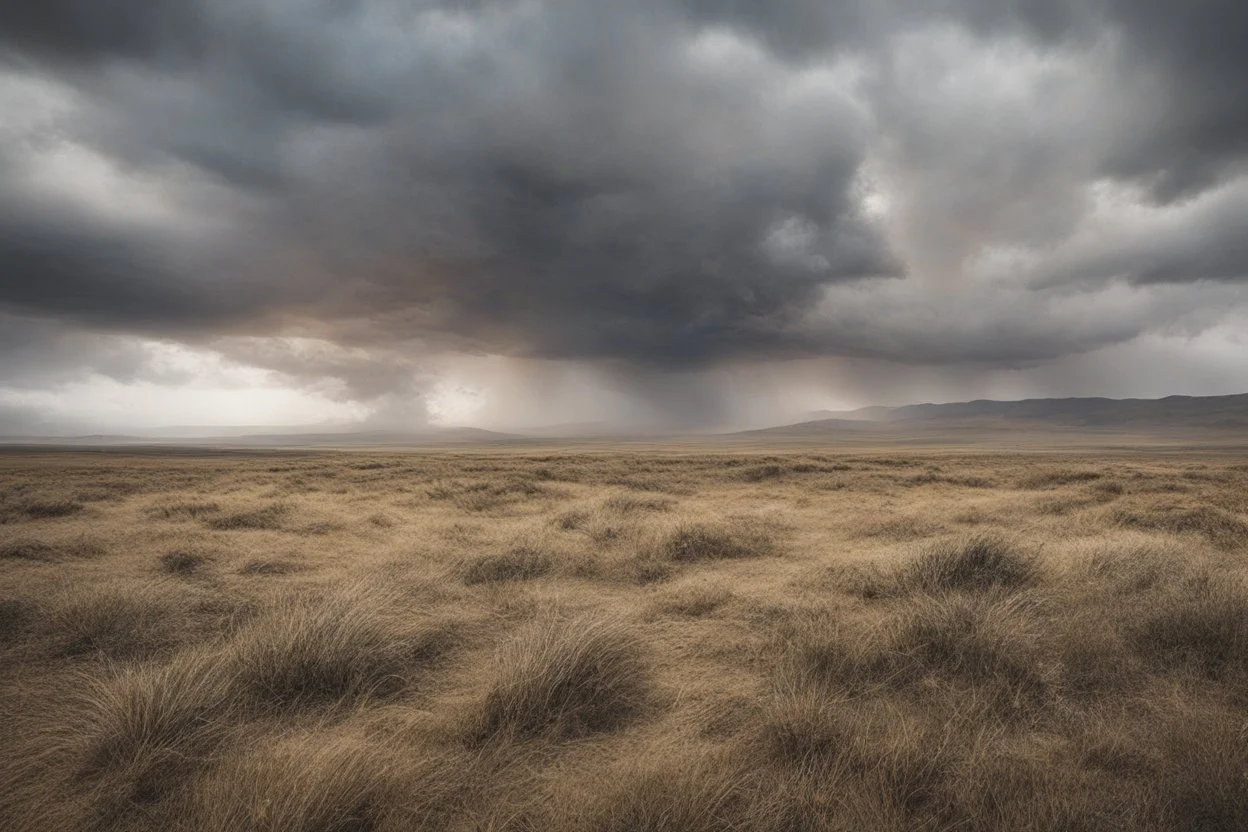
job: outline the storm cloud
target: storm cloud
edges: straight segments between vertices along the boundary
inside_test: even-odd
[[[0,338],[6,379],[100,373],[87,342],[183,344],[331,399],[390,409],[418,408],[447,362],[492,358],[577,365],[686,422],[726,407],[716,373],[745,365],[857,360],[964,375],[1056,366],[1102,349],[1129,363],[1132,345],[1160,337],[1190,339],[1233,325],[1248,307],[1248,106],[1248,11],[1235,2],[981,0],[813,2],[526,0],[462,3],[385,0],[279,0],[267,4],[61,0],[0,6],[0,106],[11,115],[0,135],[0,313],[50,336],[50,352],[19,335]]]

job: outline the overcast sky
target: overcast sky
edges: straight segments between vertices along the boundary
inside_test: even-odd
[[[0,5],[0,433],[115,430],[170,424],[280,424],[360,421],[390,428],[449,422],[499,427],[582,421],[731,426],[783,421],[815,408],[1051,395],[1151,396],[1248,392],[1248,4],[1238,0],[753,0],[414,2],[410,0],[44,0]]]

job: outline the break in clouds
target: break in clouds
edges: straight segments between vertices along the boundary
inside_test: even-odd
[[[721,2],[278,0],[271,2],[49,0],[0,6],[0,426],[10,431],[101,424],[352,420],[392,426],[439,418],[502,426],[597,419],[682,424],[764,421],[815,407],[998,395],[1156,395],[1248,390],[1248,6],[1233,0],[1020,0]]]

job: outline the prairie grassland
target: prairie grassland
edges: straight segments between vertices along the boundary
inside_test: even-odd
[[[659,450],[618,452],[272,453],[231,454],[11,453],[0,457],[0,827],[9,830],[248,830],[346,832],[401,830],[1248,830],[1248,457],[1161,453],[1043,454],[728,452]]]

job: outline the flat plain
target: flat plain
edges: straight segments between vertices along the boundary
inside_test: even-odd
[[[786,450],[708,446],[427,451],[9,450],[0,455],[0,828],[23,832],[100,830],[255,830],[329,832],[412,830],[1248,830],[1248,453],[1147,448],[1066,452],[810,447]]]

